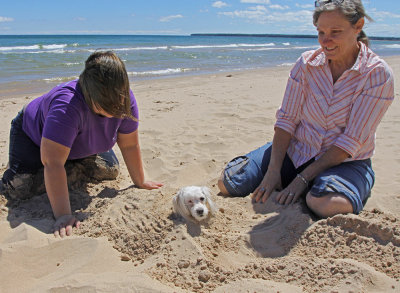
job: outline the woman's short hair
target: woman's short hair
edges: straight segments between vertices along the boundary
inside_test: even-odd
[[[100,108],[112,116],[118,118],[123,118],[128,117],[135,120],[137,119],[132,115],[131,106],[129,81],[125,66],[121,59],[112,51],[96,51],[89,56],[85,63],[85,67],[79,78],[79,86],[81,87],[86,103],[94,113],[96,108]]]
[[[338,10],[345,16],[352,25],[355,25],[360,18],[366,18],[372,22],[373,20],[365,11],[364,7],[361,0],[336,0],[324,1],[322,0],[320,5],[315,8],[313,15],[313,22],[316,27],[319,18],[322,12]],[[357,40],[363,42],[367,46],[369,46],[369,40],[367,36],[362,29],[357,39]]]

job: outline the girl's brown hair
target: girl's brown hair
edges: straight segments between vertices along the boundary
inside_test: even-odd
[[[138,120],[132,115],[131,106],[129,81],[125,66],[121,59],[112,51],[96,51],[88,57],[85,63],[85,68],[79,78],[79,84],[82,90],[86,102],[90,109],[95,112],[94,108],[100,108],[112,116],[118,118],[124,118],[128,117],[136,121]]]

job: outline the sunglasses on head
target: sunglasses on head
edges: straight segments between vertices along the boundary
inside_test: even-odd
[[[327,4],[332,3],[338,5],[344,2],[344,0],[316,0],[315,3],[315,7],[320,7]]]

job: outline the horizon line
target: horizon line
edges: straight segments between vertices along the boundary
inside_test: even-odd
[[[179,34],[116,34],[98,33],[76,34],[66,34],[62,33],[56,34],[34,34],[36,33],[28,34],[1,34],[0,32],[0,36],[190,36],[207,36],[216,37],[227,36],[258,37],[277,37],[300,38],[318,38],[318,35],[306,34],[292,34],[270,33],[201,33]],[[369,39],[374,40],[389,40],[400,41],[400,37],[386,36],[368,36]]]

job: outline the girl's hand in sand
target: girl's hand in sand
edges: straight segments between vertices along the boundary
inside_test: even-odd
[[[276,171],[268,169],[268,170],[259,186],[255,189],[252,195],[252,198],[257,202],[262,201],[260,202],[265,203],[271,194],[275,189],[277,189],[281,188],[281,176],[279,171]]]
[[[144,182],[141,186],[140,184],[139,188],[150,190],[154,189],[158,189],[163,186],[163,183],[148,181],[146,182]]]
[[[295,203],[305,190],[307,186],[304,183],[300,178],[296,177],[287,187],[280,192],[278,194],[276,198],[276,202],[283,205],[287,205],[290,204]]]
[[[72,231],[73,227],[79,228],[80,223],[81,222],[74,217],[76,216],[70,215],[63,215],[58,218],[55,223],[53,227],[54,235],[56,237],[60,236],[61,238],[72,235]]]

